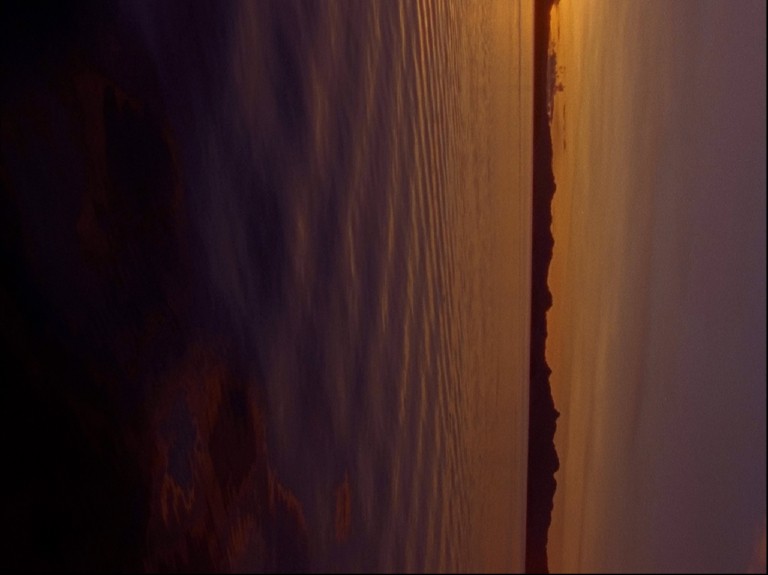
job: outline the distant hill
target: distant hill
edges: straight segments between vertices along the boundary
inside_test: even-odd
[[[560,465],[554,444],[554,435],[559,414],[554,405],[549,382],[550,369],[546,362],[545,352],[547,332],[546,313],[552,304],[552,296],[547,283],[548,272],[554,244],[551,228],[552,219],[551,204],[556,189],[552,165],[552,146],[548,113],[548,80],[549,12],[555,0],[536,0],[534,22],[534,155],[533,178],[532,273],[529,423],[528,478],[526,532],[526,573],[548,573],[547,543],[556,483],[554,476]]]

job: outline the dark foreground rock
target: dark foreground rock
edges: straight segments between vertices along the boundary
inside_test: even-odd
[[[168,125],[150,59],[98,3],[80,3],[57,8],[24,2],[3,7],[0,109],[0,449],[3,459],[1,566],[13,571],[301,571],[309,568],[307,527],[299,501],[279,480],[270,464],[258,382],[249,381],[224,343],[197,328],[184,190],[174,136]]]

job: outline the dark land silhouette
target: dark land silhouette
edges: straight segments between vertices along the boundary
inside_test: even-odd
[[[534,128],[532,254],[532,276],[530,364],[529,429],[525,570],[531,573],[548,573],[547,543],[556,483],[554,475],[560,466],[554,443],[556,424],[559,414],[554,405],[549,380],[551,370],[547,364],[545,355],[547,332],[546,312],[553,304],[547,281],[549,267],[553,251],[554,241],[551,231],[552,218],[551,205],[556,188],[552,166],[552,146],[547,105],[547,77],[550,11],[555,0],[536,0],[534,22]]]

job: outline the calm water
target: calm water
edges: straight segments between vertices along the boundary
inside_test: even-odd
[[[185,2],[122,7],[158,65],[160,86],[177,136],[197,245],[201,324],[226,336],[243,359],[266,405],[269,454],[282,481],[298,496],[307,520],[313,569],[413,570],[522,569],[525,506],[532,132],[532,6],[527,1],[469,2],[236,3],[229,8],[189,8]],[[350,488],[349,528],[337,529],[335,490],[347,476]]]

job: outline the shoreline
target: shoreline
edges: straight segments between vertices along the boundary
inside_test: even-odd
[[[525,571],[529,573],[548,573],[547,546],[556,482],[554,475],[559,468],[559,462],[554,443],[556,424],[559,413],[554,405],[549,380],[551,370],[546,361],[547,311],[552,306],[552,297],[547,281],[554,243],[551,230],[552,220],[551,205],[556,190],[552,163],[552,144],[548,112],[548,63],[550,11],[556,0],[535,0],[534,13],[534,95],[532,227],[530,373],[528,463]]]

